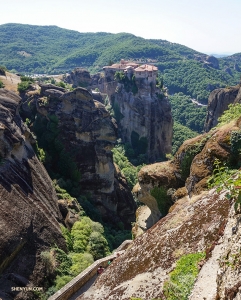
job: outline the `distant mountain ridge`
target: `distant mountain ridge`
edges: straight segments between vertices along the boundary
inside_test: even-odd
[[[5,65],[9,70],[13,70],[20,73],[57,73],[70,71],[76,67],[81,67],[86,68],[93,72],[102,71],[102,67],[112,62],[116,62],[123,58],[137,61],[141,63],[147,63],[151,62],[157,65],[163,76],[165,85],[168,87],[170,93],[182,92],[201,101],[207,102],[208,95],[213,89],[238,83],[240,77],[241,59],[241,54],[235,54],[229,57],[216,59],[219,66],[214,68],[210,63],[206,61],[207,55],[196,51],[185,46],[163,40],[145,39],[129,33],[121,33],[115,34],[102,32],[94,33],[82,33],[53,26],[41,26],[9,23],[9,24],[0,25],[0,65]]]

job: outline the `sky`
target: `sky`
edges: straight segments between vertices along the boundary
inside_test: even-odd
[[[203,53],[210,54],[232,54],[241,52],[241,20],[240,16],[241,8],[241,0],[126,0],[40,0],[9,0],[1,2],[1,15],[0,24],[12,23],[16,23],[36,25],[55,25],[64,28],[74,30],[81,32],[108,32],[112,33],[127,32],[148,39],[161,39],[181,44]]]

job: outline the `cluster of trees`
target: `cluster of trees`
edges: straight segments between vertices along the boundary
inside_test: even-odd
[[[104,235],[104,228],[101,223],[92,221],[88,216],[83,216],[80,221],[75,222],[75,223],[70,231],[65,227],[61,225],[62,233],[65,238],[68,249],[68,253],[66,253],[62,250],[56,247],[53,248],[49,251],[42,252],[41,257],[45,265],[45,271],[48,278],[52,278],[49,283],[50,287],[45,296],[49,296],[55,292],[76,276],[94,262],[94,260],[104,257],[110,254],[110,248],[108,247],[108,243]]]
[[[221,69],[215,69],[211,67],[204,67],[202,62],[191,59],[188,60],[169,61],[158,63],[156,63],[163,76],[165,84],[168,88],[170,94],[175,93],[181,92],[194,98],[203,103],[207,103],[208,97],[211,91],[215,89],[215,88],[224,87],[228,85],[236,85],[239,81],[237,77],[241,74],[236,71],[233,72],[237,75],[233,76]]]
[[[34,81],[34,79],[30,77],[24,76],[22,76],[20,77],[21,81],[22,82],[18,83],[18,91],[21,93],[26,91]]]
[[[91,197],[80,195],[77,199],[72,197],[64,188],[73,183],[69,180],[66,181],[61,178],[53,181],[58,198],[70,201],[78,201],[81,205],[80,220],[74,223],[73,227],[70,230],[63,226],[61,226],[62,233],[65,239],[68,251],[65,252],[57,247],[53,247],[48,251],[42,252],[41,257],[45,265],[45,271],[48,278],[47,286],[46,299],[67,283],[90,265],[96,260],[108,255],[122,243],[125,239],[131,239],[131,234],[129,230],[124,230],[124,225],[120,222],[115,225],[102,222],[100,214],[91,202]],[[93,221],[94,219],[98,219],[98,221]]]
[[[172,154],[175,154],[178,149],[182,144],[186,140],[192,138],[196,136],[200,133],[202,133],[205,120],[206,116],[206,107],[201,106],[197,106],[196,104],[191,101],[190,96],[187,96],[182,93],[176,93],[168,97],[171,103],[172,109],[172,113],[174,121],[173,131]]]
[[[187,127],[193,131],[200,133],[203,131],[204,124],[206,116],[206,107],[202,106],[198,106],[194,103],[191,101],[190,97],[185,95],[182,93],[177,93],[173,95],[168,96],[171,104],[172,110],[172,114],[175,121],[182,125]]]
[[[127,75],[125,73],[117,71],[114,76],[114,79],[119,82],[123,84],[126,91],[129,92],[131,91],[134,95],[138,92],[138,89],[135,78],[135,76],[134,74],[130,80]]]
[[[58,73],[70,71],[77,66],[87,68],[93,72],[100,71],[104,65],[108,65],[111,62],[116,62],[123,58],[133,60],[139,61],[140,63],[153,62],[157,65],[162,74],[165,84],[171,93],[181,92],[203,102],[207,102],[210,91],[218,87],[237,84],[240,80],[241,55],[238,54],[225,58],[218,59],[220,68],[214,68],[203,63],[205,55],[189,48],[181,45],[162,40],[149,40],[126,33],[113,34],[109,33],[81,33],[52,26],[38,26],[18,24],[5,24],[0,26],[0,38],[2,45],[0,53],[0,61],[10,70],[15,70],[21,73],[25,72],[34,73]],[[197,57],[203,57],[198,62]]]
[[[119,144],[112,150],[113,154],[113,158],[115,163],[117,164],[121,171],[124,175],[127,181],[130,188],[133,188],[134,186],[137,182],[137,175],[140,169],[143,165],[144,164],[136,166],[135,166],[131,163],[127,157],[125,147],[127,145]]]

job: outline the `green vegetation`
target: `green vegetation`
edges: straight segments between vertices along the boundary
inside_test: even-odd
[[[113,158],[115,163],[117,164],[121,171],[124,175],[127,181],[130,188],[133,188],[134,186],[137,182],[137,175],[140,169],[143,165],[139,165],[138,167],[135,167],[128,159],[126,155],[126,151],[124,146],[120,144],[119,145],[118,145],[112,150],[113,154]],[[128,148],[128,145],[124,145],[126,146],[129,151],[130,151],[130,148]]]
[[[5,66],[1,66],[0,64],[0,75],[1,75],[5,76],[6,74],[7,68]]]
[[[163,187],[157,187],[157,186],[153,188],[150,193],[156,200],[158,205],[158,207],[162,215],[163,216],[167,215],[169,209],[173,203],[171,201],[171,197],[167,194],[167,190]]]
[[[236,211],[240,208],[241,204],[241,174],[240,170],[234,169],[230,167],[228,167],[226,163],[221,163],[217,158],[214,162],[214,168],[213,173],[208,182],[209,186],[209,188],[216,187],[217,193],[221,191],[222,190],[226,190],[226,192],[225,196],[230,200],[234,200],[235,204],[235,207],[234,205]],[[240,148],[239,155],[241,150]]]
[[[228,106],[228,110],[226,110],[218,120],[218,127],[219,127],[232,121],[233,120],[238,119],[241,115],[241,104],[239,103],[235,104],[231,104]]]
[[[198,133],[202,133],[205,120],[206,116],[206,107],[198,106],[191,101],[190,96],[187,96],[182,93],[176,93],[176,94],[169,96],[169,98],[172,108],[172,113],[174,121],[173,131],[172,154],[174,155],[178,149],[182,144],[186,140],[192,138],[198,135]]]
[[[185,95],[182,93],[176,93],[176,94],[169,96],[169,98],[171,105],[172,109],[172,113],[174,121],[182,125],[187,127],[193,131],[196,132],[201,133],[203,130],[205,120],[206,116],[206,107],[200,106],[198,106],[191,101],[190,97]]]
[[[193,131],[187,127],[180,124],[176,122],[174,122],[173,128],[173,132],[172,149],[172,154],[174,155],[182,144],[183,144],[183,142],[194,137],[198,135],[198,133]]]
[[[241,174],[240,170],[241,164],[241,130],[233,130],[230,135],[230,145],[231,151],[229,159],[223,162],[217,159],[214,162],[214,166],[213,173],[208,182],[209,188],[216,187],[217,191],[226,190],[226,196],[229,200],[233,200],[235,203],[235,210],[239,209],[241,205]],[[224,125],[234,120],[239,118],[241,114],[241,104],[230,104],[228,110],[226,110],[220,118],[217,127]]]
[[[186,150],[185,154],[181,162],[181,175],[183,180],[186,180],[190,173],[190,170],[191,164],[195,156],[199,153],[200,153],[205,144],[206,139],[203,139],[202,141],[193,145],[189,145],[189,146]]]
[[[158,67],[166,86],[171,94],[181,92],[192,97],[200,101],[207,102],[208,96],[213,89],[237,84],[240,79],[240,74],[241,54],[236,54],[226,58],[218,59],[219,67],[215,68],[204,63],[206,56],[187,47],[163,40],[149,40],[126,33],[113,34],[109,33],[80,33],[75,31],[63,29],[56,26],[38,26],[18,24],[5,24],[0,26],[0,38],[1,44],[0,59],[0,63],[4,65],[10,70],[15,70],[21,73],[61,73],[73,70],[76,66],[86,68],[93,72],[100,71],[104,65],[119,61],[123,58],[137,61],[141,63],[154,62]],[[135,93],[137,89],[131,87],[127,81],[125,86]],[[225,71],[229,68],[231,71]]]
[[[0,88],[4,88],[4,85],[2,81],[0,79]]]
[[[51,278],[52,274],[54,279],[50,284],[51,286],[47,292],[47,296],[49,296],[55,292],[84,270],[96,260],[110,254],[110,250],[106,239],[104,236],[104,228],[99,222],[93,222],[89,217],[82,217],[80,221],[75,222],[70,232],[63,226],[61,226],[63,236],[65,237],[69,252],[67,253],[57,247],[52,248],[50,251],[41,252],[41,258],[45,266],[45,273]]]
[[[21,94],[21,92],[25,92],[30,86],[34,81],[34,79],[29,77],[23,76],[20,77],[21,81],[22,82],[18,83],[18,90]]]
[[[122,114],[120,110],[120,108],[118,102],[115,100],[113,100],[112,103],[112,108],[114,113],[113,115],[117,122],[119,123],[124,116]]]
[[[196,278],[199,272],[198,267],[198,262],[205,258],[205,253],[195,253],[193,254],[188,254],[183,256],[176,262],[176,266],[174,270],[170,273],[169,278],[164,284],[164,293],[167,300],[187,300],[190,294]]]
[[[126,91],[126,92],[130,92],[131,91],[134,95],[138,92],[138,88],[136,84],[135,76],[133,75],[131,79],[123,72],[119,71],[119,72],[117,71],[114,76],[114,79],[118,82],[123,84]]]

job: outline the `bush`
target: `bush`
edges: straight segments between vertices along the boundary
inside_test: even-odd
[[[101,233],[95,231],[90,234],[89,241],[87,248],[88,252],[93,256],[95,260],[99,259],[106,256],[110,253],[107,240],[104,237]]]
[[[56,290],[58,290],[62,288],[64,286],[70,281],[74,278],[73,277],[69,275],[64,275],[66,276],[57,276],[55,282],[55,286]]]
[[[112,150],[113,154],[113,158],[115,163],[117,164],[121,171],[124,175],[130,188],[134,188],[133,187],[137,182],[137,174],[139,170],[140,169],[136,167],[132,165],[132,164],[125,155],[125,150],[123,146],[119,145],[118,145]]]
[[[190,173],[190,170],[191,164],[195,156],[199,153],[200,153],[205,144],[204,141],[199,142],[201,143],[197,143],[193,145],[190,145],[190,147],[188,147],[183,158],[181,162],[181,175],[183,180],[186,180]]]
[[[158,207],[162,215],[163,216],[167,215],[169,209],[172,204],[171,199],[171,197],[167,195],[167,190],[163,187],[157,187],[157,186],[153,188],[150,193],[156,200],[158,205]]]
[[[73,248],[74,252],[81,252],[79,253],[89,252],[93,256],[95,260],[106,256],[109,252],[108,242],[103,235],[104,229],[100,223],[94,222],[88,217],[82,217],[81,221],[75,222],[73,226],[71,231],[71,235],[73,242]]]
[[[67,228],[62,225],[60,225],[61,230],[66,242],[67,247],[68,251],[72,251],[73,249],[73,239],[70,232]]]
[[[6,74],[7,68],[4,66],[0,66],[0,75],[1,75],[5,76]]]
[[[164,283],[164,293],[167,299],[168,300],[187,300],[190,294],[196,278],[198,274],[198,262],[205,258],[205,253],[195,253],[193,254],[188,254],[183,256],[177,261],[175,269],[171,272],[169,280]]]
[[[4,88],[5,86],[1,80],[0,81],[0,88]]]
[[[56,265],[56,263],[54,255],[54,251],[52,249],[51,251],[47,251],[41,252],[40,256],[45,266],[46,272],[48,274],[52,274],[54,272]]]
[[[241,113],[241,104],[237,103],[238,104],[231,104],[228,106],[228,110],[224,111],[224,112],[220,118],[218,120],[218,126],[221,126],[230,122],[233,120],[238,119],[240,117]]]
[[[57,266],[56,271],[58,275],[62,276],[69,275],[69,271],[72,264],[72,262],[70,258],[68,256],[64,251],[58,248],[54,248],[56,260]]]
[[[71,252],[70,257],[72,261],[72,265],[70,269],[70,271],[71,275],[76,276],[84,270],[94,262],[93,256],[89,253],[72,253]]]
[[[17,88],[20,93],[23,92],[25,92],[29,87],[31,83],[32,82],[24,81],[20,83],[18,83],[18,88]]]

